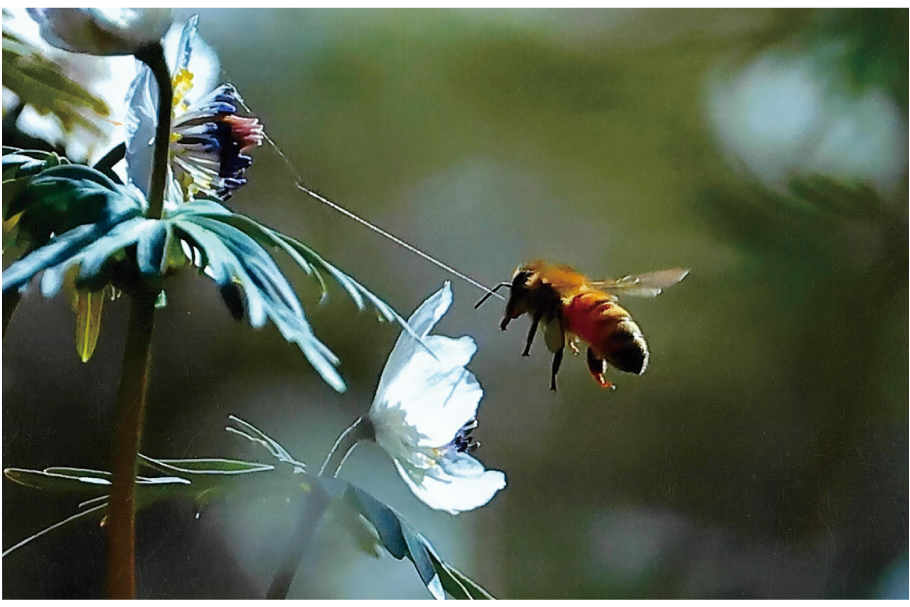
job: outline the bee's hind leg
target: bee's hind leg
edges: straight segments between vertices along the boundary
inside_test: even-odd
[[[551,378],[551,383],[550,390],[555,391],[557,390],[556,383],[556,377],[562,361],[564,352],[564,348],[560,348],[555,352],[552,365]]]
[[[589,370],[594,379],[602,388],[615,389],[615,385],[605,379],[605,373],[607,369],[607,364],[605,360],[599,356],[589,347],[587,349],[587,362]]]
[[[526,357],[529,356],[531,346],[537,331],[538,326],[542,315],[535,315],[533,318],[527,338],[526,344],[523,352],[522,356]]]

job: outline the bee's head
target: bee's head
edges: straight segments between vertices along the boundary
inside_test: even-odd
[[[529,311],[530,307],[530,300],[533,295],[535,286],[539,283],[539,273],[528,266],[519,266],[513,274],[510,291],[510,297],[507,303],[505,313],[506,319],[514,319]]]

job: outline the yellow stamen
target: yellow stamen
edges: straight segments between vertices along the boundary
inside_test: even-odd
[[[194,75],[188,70],[184,68],[177,71],[173,78],[173,89],[174,93],[173,100],[173,106],[175,110],[179,109],[181,114],[188,110],[188,104],[185,100],[186,96],[193,87],[193,82]]]

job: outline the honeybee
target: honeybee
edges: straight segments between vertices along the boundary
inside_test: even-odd
[[[611,389],[615,386],[604,377],[609,364],[622,371],[642,375],[648,366],[649,350],[641,330],[628,311],[616,303],[618,294],[653,298],[688,275],[688,270],[677,268],[607,280],[591,280],[567,265],[554,265],[539,260],[517,267],[511,281],[500,283],[476,303],[475,310],[500,288],[508,287],[511,291],[500,328],[505,331],[510,321],[528,312],[532,321],[522,356],[528,356],[538,327],[542,329],[547,348],[553,355],[550,390],[556,390],[556,379],[566,344],[577,355],[579,342],[587,343],[587,366],[595,381],[602,387]]]

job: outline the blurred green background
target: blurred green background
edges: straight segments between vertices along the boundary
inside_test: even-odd
[[[232,207],[302,239],[406,315],[449,278],[456,301],[437,331],[474,337],[480,348],[470,367],[483,385],[478,458],[507,473],[508,485],[487,507],[455,517],[428,509],[408,492],[382,451],[370,444],[356,450],[342,473],[401,511],[449,560],[499,598],[907,598],[908,500],[907,10],[336,10],[201,10],[200,33],[218,52],[225,72],[310,187],[486,284],[508,279],[516,264],[541,257],[601,278],[681,266],[693,269],[687,280],[655,300],[625,301],[650,341],[651,365],[642,377],[609,372],[618,389],[605,393],[590,380],[582,359],[567,357],[558,394],[547,391],[550,360],[541,343],[521,358],[527,319],[500,333],[500,304],[471,309],[480,292],[298,192],[278,153],[268,147],[256,151],[249,185],[231,200]],[[210,283],[185,273],[170,282],[168,307],[158,314],[143,452],[162,457],[226,456],[262,459],[262,453],[222,430],[232,412],[259,426],[311,465],[318,465],[340,431],[366,411],[397,330],[355,310],[339,290],[320,308],[306,278],[295,274],[318,335],[340,356],[348,393],[334,394],[272,327],[258,332],[233,321]],[[73,317],[65,297],[45,301],[34,287],[16,312],[3,345],[3,465],[108,467],[110,422],[124,340],[126,302],[108,306],[95,359],[82,366],[73,347]],[[290,524],[286,505],[263,498],[217,502],[196,519],[190,503],[168,501],[140,514],[138,558],[141,597],[261,597],[279,561],[274,549]],[[2,561],[5,597],[100,597],[104,533],[89,522],[38,542]],[[386,555],[372,560],[329,523],[298,574],[291,598],[427,598],[414,570]],[[76,503],[3,481],[3,547],[73,513]]]

